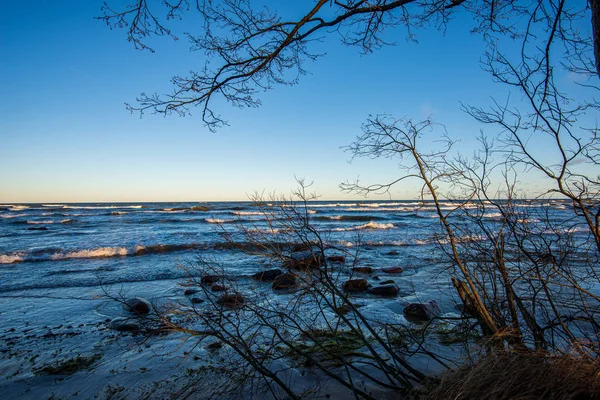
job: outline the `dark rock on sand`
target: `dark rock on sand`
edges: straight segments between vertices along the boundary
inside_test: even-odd
[[[353,267],[352,270],[354,272],[368,274],[370,274],[374,272],[373,268],[368,266],[364,266],[366,267]]]
[[[352,279],[343,283],[342,288],[344,291],[349,292],[355,293],[356,292],[363,292],[367,290],[369,285],[368,286],[368,281],[365,279]]]
[[[217,284],[216,284],[212,286],[211,289],[214,292],[225,291],[228,289],[225,286]]]
[[[232,308],[239,307],[243,305],[245,301],[244,297],[241,294],[237,293],[233,293],[231,294],[225,294],[222,296],[217,300],[217,304],[227,307]]]
[[[122,305],[123,309],[129,312],[134,313],[140,315],[148,314],[150,312],[151,306],[150,302],[147,300],[142,298],[134,297],[135,298],[130,298],[125,301]]]
[[[440,310],[439,307],[435,301],[432,300],[425,303],[412,303],[408,305],[404,308],[404,314],[408,319],[412,319],[418,321],[428,321],[439,314]]]
[[[369,295],[370,294],[375,295],[383,297],[394,297],[398,295],[399,293],[399,289],[397,285],[393,284],[386,284],[388,285],[384,285],[376,286],[368,290]]]
[[[346,259],[345,256],[331,256],[327,257],[327,260],[333,262],[341,263],[345,263]]]
[[[34,231],[46,231],[49,229],[46,227],[30,227],[26,229],[29,229],[27,230]]]
[[[389,274],[398,274],[403,272],[403,268],[401,267],[391,267],[387,268],[382,268],[382,272]]]
[[[201,278],[201,283],[204,284],[209,285],[215,283],[220,280],[220,277],[217,275],[206,275]]]
[[[273,281],[275,278],[283,273],[280,269],[273,269],[269,270],[263,271],[253,274],[251,277],[256,280],[263,281]]]
[[[274,290],[289,289],[295,287],[297,284],[295,275],[289,273],[285,273],[280,275],[275,278],[273,282],[272,287]]]
[[[183,294],[187,296],[192,295],[198,292],[198,290],[196,289],[186,289]]]
[[[121,331],[134,332],[139,330],[139,325],[131,318],[120,317],[112,319],[109,325],[109,328],[117,331]]]

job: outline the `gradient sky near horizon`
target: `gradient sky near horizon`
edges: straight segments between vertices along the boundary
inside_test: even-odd
[[[185,39],[175,43],[163,37],[153,41],[156,53],[136,51],[121,30],[111,30],[93,17],[100,15],[101,1],[61,1],[9,2],[3,5],[0,22],[0,202],[200,201],[245,200],[250,192],[286,192],[295,187],[295,176],[314,182],[312,189],[324,199],[359,198],[339,192],[339,183],[359,176],[364,183],[389,181],[398,176],[397,163],[391,160],[356,160],[349,164],[350,155],[339,147],[352,143],[369,114],[389,113],[397,117],[432,118],[446,125],[450,137],[460,140],[461,151],[471,155],[480,126],[460,110],[460,102],[475,104],[486,102],[501,89],[478,65],[484,48],[481,38],[468,33],[472,25],[459,20],[452,22],[446,34],[432,29],[416,31],[418,43],[407,42],[402,27],[391,32],[398,44],[363,57],[355,48],[342,46],[334,35],[316,46],[328,55],[305,66],[312,74],[302,77],[295,87],[278,87],[261,95],[262,107],[255,109],[238,109],[224,103],[215,107],[231,125],[213,134],[203,126],[199,110],[188,117],[146,115],[141,119],[125,110],[124,102],[133,102],[139,93],[170,92],[169,78],[203,65],[203,55],[189,52]],[[396,186],[390,194],[393,199],[414,199],[418,193],[416,182]],[[536,181],[531,183],[532,194],[543,189]]]

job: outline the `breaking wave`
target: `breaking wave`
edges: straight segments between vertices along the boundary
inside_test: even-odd
[[[334,231],[345,231],[366,230],[368,229],[373,230],[380,230],[391,229],[396,227],[394,224],[390,223],[385,224],[383,223],[377,223],[372,221],[365,224],[356,226],[341,228],[335,228],[331,230]]]

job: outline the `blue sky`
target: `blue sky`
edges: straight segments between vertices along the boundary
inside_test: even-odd
[[[141,119],[125,110],[124,102],[133,102],[138,93],[169,92],[169,77],[202,66],[203,59],[200,53],[189,53],[187,44],[162,38],[152,42],[157,53],[137,51],[126,41],[124,31],[112,30],[92,18],[100,14],[101,1],[66,1],[10,2],[4,5],[0,20],[0,202],[194,201],[245,200],[252,191],[286,192],[295,186],[294,176],[314,181],[313,190],[326,199],[355,198],[339,191],[339,182],[360,176],[364,182],[383,182],[398,176],[397,164],[389,160],[357,160],[349,164],[350,155],[339,148],[352,142],[369,114],[387,113],[418,118],[430,115],[445,124],[451,136],[461,140],[461,151],[471,154],[480,127],[460,110],[460,101],[475,104],[486,102],[502,88],[494,84],[478,64],[484,46],[480,38],[469,34],[470,25],[456,20],[445,35],[433,29],[417,31],[419,43],[406,42],[403,28],[390,33],[399,44],[362,57],[356,48],[343,47],[334,36],[318,46],[329,55],[306,65],[311,74],[303,77],[296,87],[279,87],[260,96],[263,106],[257,109],[238,109],[222,103],[216,108],[231,124],[213,134],[204,127],[198,112],[187,118],[146,115]],[[416,184],[410,183],[396,187],[392,192],[393,199],[411,199],[416,197]]]

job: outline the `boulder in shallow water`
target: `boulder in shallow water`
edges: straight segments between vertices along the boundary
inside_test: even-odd
[[[341,263],[345,263],[346,259],[345,256],[337,255],[339,256],[331,256],[327,257],[327,260],[331,262]]]
[[[411,319],[420,322],[428,321],[438,315],[440,311],[439,307],[435,301],[432,300],[424,303],[412,303],[408,305],[404,308],[404,314],[407,319]]]
[[[140,315],[144,315],[149,313],[151,308],[151,304],[148,300],[141,298],[135,297],[133,298],[129,298],[122,303],[123,310]]]
[[[271,287],[275,290],[289,289],[295,287],[297,284],[295,275],[289,273],[285,273],[280,275],[275,278]]]
[[[196,297],[194,297],[189,300],[193,303],[191,304],[199,304],[204,302],[204,300]]]
[[[203,284],[210,285],[219,281],[220,279],[221,278],[217,275],[206,275],[201,278],[201,283]]]
[[[353,267],[352,270],[353,272],[367,274],[372,274],[374,271],[372,267],[368,266],[363,266],[365,267]]]
[[[29,227],[28,230],[33,231],[46,231],[49,229],[46,227]]]
[[[214,292],[222,292],[227,290],[227,288],[225,286],[217,284],[213,285],[212,284],[211,290]]]
[[[109,325],[109,328],[118,331],[134,332],[139,330],[139,326],[136,321],[130,318],[120,317],[112,319]]]
[[[217,300],[217,304],[227,307],[231,308],[240,307],[244,304],[245,300],[243,296],[241,294],[237,293],[233,293],[231,294],[225,294],[222,296]]]
[[[376,286],[368,290],[369,295],[370,294],[375,295],[383,297],[394,297],[398,295],[399,293],[399,287],[395,284],[385,284],[387,285],[382,285]]]
[[[188,296],[191,295],[195,294],[200,290],[194,289],[187,289],[184,291],[184,295]]]
[[[387,268],[382,268],[382,272],[389,274],[398,274],[403,272],[403,268],[401,267],[391,267]]]
[[[354,293],[359,292],[363,292],[367,290],[369,285],[367,280],[365,279],[351,279],[343,283],[342,288],[344,291]]]
[[[263,271],[253,274],[251,277],[256,280],[263,281],[273,281],[275,278],[283,273],[280,269],[273,269],[269,270]]]
[[[323,260],[322,255],[318,252],[307,251],[303,252],[294,253],[293,256],[285,260],[283,264],[284,268],[291,269],[303,269],[318,268],[323,264]]]

